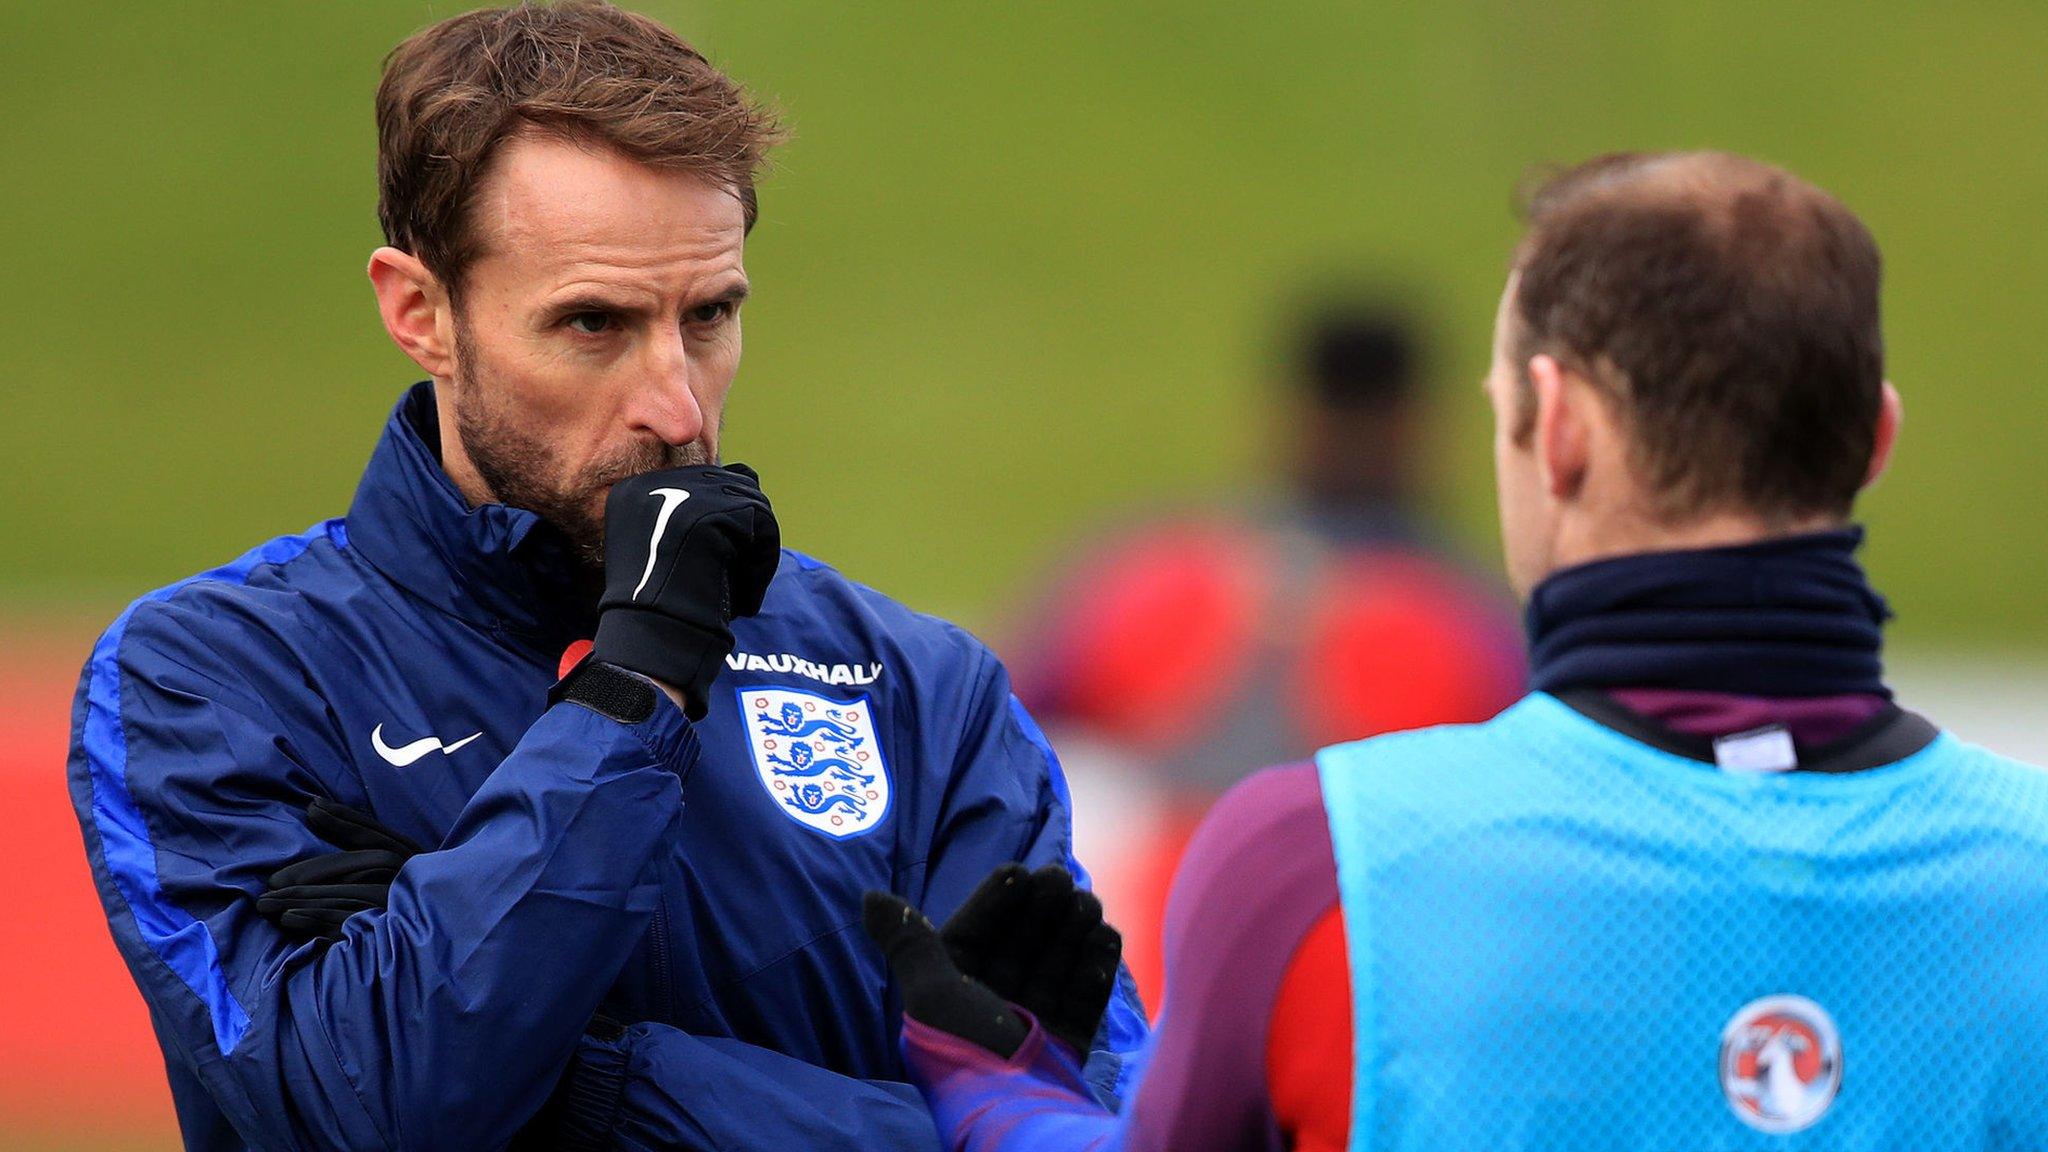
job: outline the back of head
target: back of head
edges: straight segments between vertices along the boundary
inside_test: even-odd
[[[1515,257],[1517,282],[1510,334],[1514,364],[1546,353],[1593,384],[1611,404],[1628,437],[1633,467],[1669,521],[1728,511],[1786,520],[1845,516],[1870,467],[1884,381],[1879,316],[1880,258],[1874,239],[1859,219],[1831,195],[1781,169],[1726,153],[1608,154],[1542,182],[1527,200],[1528,232]],[[1524,379],[1515,436],[1525,440],[1535,411]]]
[[[1293,308],[1286,359],[1289,378],[1284,439],[1280,446],[1297,496],[1333,529],[1346,521],[1380,520],[1414,497],[1421,480],[1423,384],[1426,368],[1423,329],[1409,309],[1384,287],[1325,289]]]
[[[523,132],[540,132],[614,149],[650,166],[700,176],[740,197],[749,229],[756,218],[755,175],[781,132],[773,117],[675,33],[653,19],[596,0],[479,9],[436,23],[402,42],[387,58],[377,96],[379,213],[388,244],[416,256],[454,291],[478,244],[469,222],[471,201],[501,143]]]
[[[1413,320],[1394,308],[1365,303],[1335,302],[1314,309],[1299,333],[1294,376],[1317,407],[1346,412],[1367,408],[1387,408],[1412,400],[1422,373],[1420,341]]]

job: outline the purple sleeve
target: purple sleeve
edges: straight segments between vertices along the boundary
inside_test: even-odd
[[[1116,1152],[1124,1146],[1123,1121],[1100,1104],[1088,1086],[1075,1054],[1024,1013],[1032,1028],[1019,1050],[1006,1060],[988,1049],[905,1016],[902,1042],[912,1078],[926,1099],[946,1152]]]
[[[1145,1076],[1122,1117],[1113,1116],[1094,1102],[1067,1052],[1037,1029],[1010,1061],[907,1019],[904,1039],[912,1073],[929,1100],[947,1148],[964,1152],[1110,1152],[1120,1150],[1274,1150],[1282,1147],[1266,1086],[1266,1050],[1270,1020],[1286,970],[1303,937],[1337,901],[1336,874],[1318,778],[1311,764],[1262,771],[1221,798],[1197,832],[1180,866],[1166,917],[1166,994]]]
[[[1286,971],[1304,936],[1338,900],[1335,862],[1318,776],[1312,763],[1269,769],[1242,782],[1218,801],[1198,830],[1178,870],[1166,916],[1164,948],[1166,983],[1151,1059],[1129,1112],[1130,1149],[1279,1149],[1282,1143],[1267,1090],[1266,1057],[1270,1023]]]

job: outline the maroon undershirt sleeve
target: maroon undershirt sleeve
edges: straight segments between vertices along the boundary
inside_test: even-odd
[[[1281,1138],[1266,1087],[1266,1055],[1270,1020],[1288,967],[1303,937],[1339,899],[1334,858],[1316,768],[1305,763],[1266,770],[1242,782],[1217,802],[1187,848],[1169,900],[1165,926],[1166,993],[1154,1031],[1156,1047],[1130,1109],[1127,1149],[1192,1150],[1280,1149]]]

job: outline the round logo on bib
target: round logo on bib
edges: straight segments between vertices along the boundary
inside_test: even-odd
[[[1799,1131],[1816,1123],[1834,1103],[1843,1074],[1840,1036],[1831,1017],[1815,1002],[1795,995],[1775,995],[1756,1000],[1738,1010],[1723,1031],[1720,1052],[1720,1080],[1728,1102],[1738,1118],[1754,1129],[1773,1134]]]

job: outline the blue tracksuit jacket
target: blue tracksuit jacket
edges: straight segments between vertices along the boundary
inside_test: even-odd
[[[1067,791],[1056,760],[988,651],[960,629],[912,612],[804,556],[787,551],[759,616],[735,622],[737,645],[700,724],[666,702],[631,726],[545,697],[566,644],[590,632],[568,561],[531,513],[497,505],[469,510],[439,464],[432,388],[422,383],[395,410],[348,514],[137,601],[100,638],[83,673],[74,714],[69,785],[112,932],[153,1015],[187,1144],[198,1149],[504,1147],[551,1097],[574,1134],[596,1146],[755,1149],[936,1147],[930,1119],[902,1075],[898,1012],[883,963],[858,926],[862,891],[889,888],[944,919],[997,863],[1071,861]],[[331,848],[308,833],[302,811],[318,795],[361,808],[432,848],[400,871],[385,912],[356,915],[334,945],[288,940],[253,907],[270,871]],[[1090,1068],[1104,1092],[1120,1091],[1145,1025],[1126,981]],[[598,1012],[631,1025],[622,1036],[584,1034]]]

